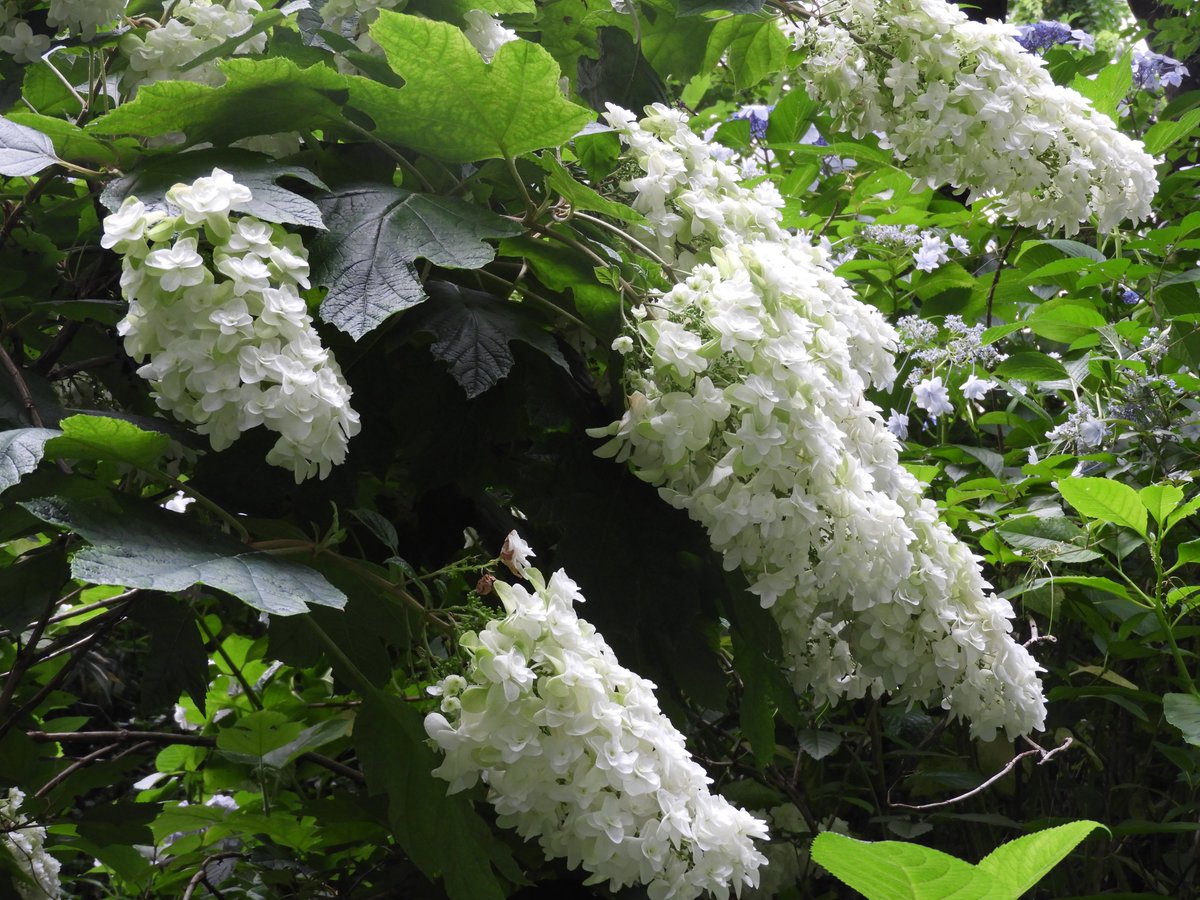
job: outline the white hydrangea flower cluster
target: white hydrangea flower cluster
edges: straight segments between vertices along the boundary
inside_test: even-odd
[[[899,463],[897,442],[863,391],[893,381],[896,332],[829,270],[825,253],[805,238],[784,233],[760,185],[752,191],[738,187],[728,166],[713,159],[681,113],[656,105],[639,124],[626,111],[610,110],[609,119],[629,145],[628,155],[647,176],[622,185],[638,195],[633,205],[683,239],[712,236],[707,262],[694,263],[685,281],[633,311],[627,367],[632,392],[624,418],[592,434],[612,438],[598,453],[630,461],[635,471],[705,527],[729,569],[741,568],[762,604],[775,612],[797,689],[811,689],[819,702],[887,693],[912,703],[939,697],[944,708],[970,721],[973,733],[987,740],[1001,727],[1014,736],[1042,726],[1045,709],[1035,661],[1011,636],[1011,606],[988,590],[977,560],[938,519],[935,503],[923,498],[919,482]]]
[[[185,71],[181,68],[196,58],[249,28],[263,8],[258,0],[180,0],[172,9],[170,18],[163,25],[151,29],[143,38],[130,32],[121,39],[121,48],[129,62],[129,80],[137,86],[164,80],[187,80],[217,86],[223,78],[214,60]],[[248,38],[231,52],[235,55],[261,52],[266,49],[267,35],[259,34]]]
[[[100,27],[111,24],[122,15],[128,0],[52,0],[46,15],[46,22],[54,28],[90,39]],[[23,17],[21,7],[13,0],[0,0],[0,51],[9,55],[18,63],[32,64],[50,49],[52,41],[49,35],[36,33]]]
[[[494,589],[505,605],[506,617],[490,621],[482,633],[464,635],[460,644],[472,655],[467,676],[449,675],[430,691],[442,697],[441,711],[427,715],[425,730],[447,756],[435,774],[450,782],[452,793],[484,780],[500,823],[528,839],[536,837],[548,858],[561,858],[592,873],[586,884],[607,882],[614,891],[637,882],[647,886],[650,898],[688,900],[706,891],[722,898],[758,883],[758,869],[767,861],[753,843],[768,838],[765,823],[708,790],[710,779],[686,751],[684,737],[659,710],[652,683],[621,666],[602,636],[574,612],[573,603],[585,601],[576,584],[560,569],[546,582],[538,569],[523,570],[533,588],[496,582]]]
[[[179,214],[150,209],[132,196],[104,221],[102,245],[123,255],[121,286],[130,308],[117,327],[132,358],[150,358],[137,372],[151,382],[158,406],[197,426],[217,451],[229,446],[244,432],[261,424],[281,436],[267,456],[268,463],[292,469],[298,483],[316,473],[322,478],[345,458],[347,441],[360,430],[358,414],[348,405],[351,393],[332,354],[323,347],[298,289],[309,287],[307,254],[299,236],[250,216],[230,217],[232,207],[251,200],[251,192],[223,170],[214,169],[212,176],[172,187],[166,198]]]
[[[1111,231],[1123,218],[1148,219],[1157,181],[1152,158],[1077,92],[1054,83],[1040,56],[1025,52],[1015,39],[1017,28],[994,22],[972,23],[955,5],[939,0],[827,0],[810,4],[810,17],[792,32],[797,47],[806,54],[801,69],[811,94],[826,103],[841,125],[859,137],[875,131],[913,176],[933,187],[945,183],[971,191],[971,199],[995,197],[998,211],[1024,225],[1060,228],[1071,235],[1094,214],[1102,231]]]
[[[52,26],[66,29],[89,38],[101,27],[112,23],[122,15],[127,5],[127,0],[51,0],[47,16],[48,23]]]
[[[28,881],[14,879],[14,884],[19,895],[25,900],[50,900],[64,896],[59,880],[60,863],[45,850],[46,828],[39,826],[25,826],[29,818],[18,811],[25,799],[24,793],[16,788],[9,788],[6,798],[0,799],[0,837],[21,871],[27,876]]]

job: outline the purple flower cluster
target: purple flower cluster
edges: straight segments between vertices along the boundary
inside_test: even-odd
[[[751,104],[742,107],[732,115],[731,119],[737,120],[744,119],[749,120],[751,137],[760,140],[765,138],[767,130],[770,112],[774,109],[774,104],[769,105],[759,104]]]
[[[1189,74],[1187,67],[1180,61],[1167,56],[1151,52],[1135,54],[1133,60],[1133,75],[1134,83],[1138,88],[1148,91],[1156,91],[1168,86],[1177,87],[1181,86],[1183,78]]]
[[[1071,29],[1067,24],[1056,21],[1042,21],[1037,23],[1018,26],[1018,34],[1015,39],[1027,52],[1040,52],[1057,45],[1070,44],[1084,50],[1090,51],[1094,49],[1094,40],[1091,35],[1079,29]]]

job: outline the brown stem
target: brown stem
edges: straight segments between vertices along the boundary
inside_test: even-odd
[[[238,852],[221,852],[206,857],[200,865],[198,870],[189,881],[182,896],[182,900],[191,900],[196,889],[201,883],[215,896],[222,897],[221,893],[207,880],[207,868],[210,863],[232,858],[245,859],[245,854]]]
[[[12,379],[22,404],[25,408],[30,422],[34,427],[41,428],[45,427],[37,408],[27,383],[22,375],[18,366],[5,348],[0,344],[0,363],[8,373]]]
[[[975,788],[961,795],[942,801],[918,805],[891,802],[889,793],[888,805],[892,807],[916,810],[929,810],[956,804],[981,793],[1012,771],[1022,759],[1035,755],[1041,756],[1037,764],[1042,765],[1058,753],[1067,749],[1073,744],[1073,738],[1067,737],[1062,744],[1049,750],[1041,747],[1025,736],[1024,740],[1031,745],[1032,749],[1017,754],[998,772]]]

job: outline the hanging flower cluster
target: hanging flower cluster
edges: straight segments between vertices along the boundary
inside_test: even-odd
[[[333,356],[323,347],[298,289],[309,287],[307,254],[299,237],[251,216],[230,216],[231,207],[251,201],[251,192],[223,170],[214,169],[212,176],[172,187],[166,197],[179,214],[149,209],[135,198],[127,198],[119,210],[105,219],[102,245],[123,255],[121,286],[130,308],[117,327],[132,358],[150,358],[137,372],[151,382],[157,405],[196,425],[218,451],[229,446],[244,432],[261,424],[281,435],[267,457],[269,463],[292,469],[298,482],[318,473],[324,479],[331,467],[344,461],[348,440],[359,431],[359,416],[348,406],[351,393]]]
[[[653,684],[621,666],[602,636],[574,612],[573,603],[585,601],[577,586],[561,569],[546,582],[538,570],[523,566],[529,550],[518,538],[509,559],[533,587],[494,583],[507,613],[477,634],[464,635],[461,642],[472,658],[466,676],[449,675],[430,691],[442,697],[441,711],[427,716],[424,728],[447,757],[435,773],[451,783],[450,792],[466,789],[483,778],[500,823],[527,839],[536,837],[548,858],[561,858],[592,873],[589,884],[607,882],[613,891],[635,883],[646,884],[650,897],[689,900],[706,891],[720,897],[758,883],[758,869],[767,862],[752,841],[767,839],[766,824],[709,791],[710,779],[686,751],[684,737],[659,710]]]
[[[181,0],[172,7],[170,17],[160,26],[150,29],[143,38],[132,32],[121,39],[121,49],[128,58],[132,81],[139,85],[165,80],[187,80],[217,85],[223,78],[214,60],[184,71],[185,66],[204,53],[251,28],[257,15],[264,11],[259,0]],[[233,55],[262,52],[266,48],[267,38],[264,33],[249,37],[232,51]]]
[[[859,137],[875,131],[913,176],[933,186],[945,183],[971,191],[971,200],[995,196],[998,211],[1026,226],[1061,228],[1071,235],[1093,215],[1101,231],[1110,231],[1125,218],[1147,219],[1157,184],[1153,161],[1140,144],[1123,134],[1078,93],[1054,83],[1041,58],[1025,51],[1015,39],[1017,28],[996,23],[974,24],[955,6],[940,0],[831,0],[794,31],[795,44],[806,56],[800,68],[811,94],[827,104],[840,125]]]
[[[774,610],[797,689],[811,689],[819,702],[887,693],[917,703],[935,697],[985,740],[1001,728],[1014,735],[1042,727],[1045,711],[1035,660],[1011,636],[1012,606],[989,591],[976,559],[938,519],[936,507],[898,460],[898,444],[863,391],[893,381],[896,334],[875,309],[859,302],[810,240],[782,232],[768,188],[741,189],[731,168],[715,159],[680,113],[656,105],[639,124],[628,112],[610,107],[609,120],[629,146],[628,156],[646,175],[621,185],[660,232],[708,248],[683,282],[632,311],[633,321],[615,348],[628,354],[629,409],[621,420],[592,434],[612,438],[598,453],[622,460],[705,527],[729,569],[741,568],[763,605]]]
[[[24,900],[50,900],[63,896],[59,879],[60,862],[45,851],[46,828],[26,825],[28,818],[18,811],[25,799],[24,793],[16,788],[9,788],[6,798],[0,799],[0,838],[27,880],[13,880],[18,893]]]

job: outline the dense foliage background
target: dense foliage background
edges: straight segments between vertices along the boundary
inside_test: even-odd
[[[546,574],[563,567],[589,598],[581,610],[626,666],[656,683],[658,701],[723,796],[767,819],[772,836],[758,897],[848,896],[808,852],[817,832],[923,844],[973,862],[1017,836],[1080,819],[1104,824],[1040,883],[1038,896],[1186,897],[1200,895],[1200,696],[1196,689],[1200,550],[1200,296],[1200,22],[1190,0],[989,3],[969,14],[1071,23],[1021,33],[1058,83],[1074,87],[1157,158],[1152,220],[1071,234],[1016,225],[950,187],[925,187],[874,136],[843,133],[796,69],[803,57],[778,25],[802,6],[758,0],[475,0],[71,3],[10,1],[0,5],[0,491],[0,785],[24,796],[0,807],[9,846],[0,865],[27,896],[40,897],[17,845],[41,826],[66,897],[504,897],[551,889],[601,897],[607,892],[497,824],[482,787],[448,797],[421,719],[436,703],[426,689],[465,664],[457,638],[503,613],[487,584],[506,534],[517,528]],[[783,224],[827,243],[841,277],[900,329],[895,386],[870,395],[904,443],[904,460],[1016,612],[1015,633],[1046,670],[1047,728],[1026,738],[977,741],[940,710],[870,697],[829,706],[794,692],[783,669],[779,628],[696,524],[625,467],[598,456],[593,430],[620,418],[627,404],[622,354],[611,348],[633,306],[672,283],[671,266],[645,245],[624,181],[632,172],[615,133],[589,124],[608,102],[636,110],[656,101],[676,106],[754,182],[773,181],[784,199]],[[121,254],[101,245],[102,221],[130,197],[164,208],[169,189],[211,174],[228,171],[254,198],[237,209],[301,238],[312,272],[300,292],[351,390],[362,428],[326,477],[303,480],[265,460],[276,437],[257,427],[225,449],[158,407],[127,348]],[[499,15],[518,42],[481,23],[472,10]]]

